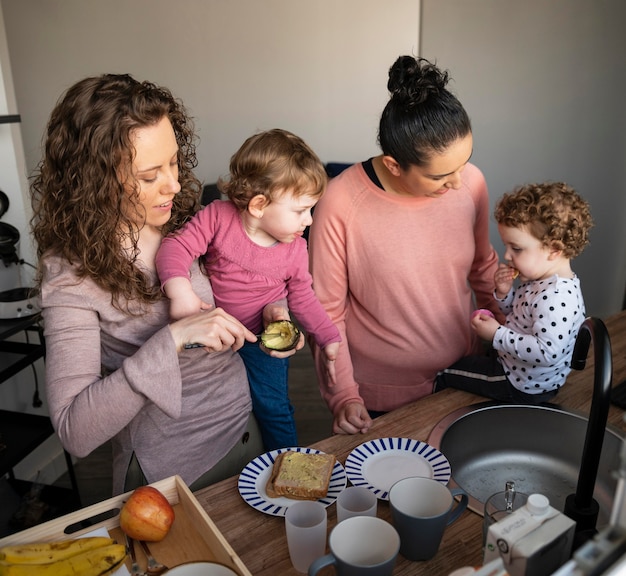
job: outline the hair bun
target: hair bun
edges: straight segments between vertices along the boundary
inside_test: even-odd
[[[405,106],[410,107],[421,104],[431,95],[436,95],[444,91],[448,81],[448,73],[440,70],[433,64],[423,58],[415,58],[411,56],[400,56],[389,70],[389,78],[387,86],[392,98],[403,102]]]

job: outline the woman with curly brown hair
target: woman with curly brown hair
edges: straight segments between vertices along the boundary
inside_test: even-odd
[[[504,326],[485,311],[477,311],[471,321],[473,328],[482,339],[490,342],[497,354],[464,358],[439,374],[435,386],[436,391],[449,387],[465,390],[497,400],[536,404],[554,398],[571,370],[570,361],[578,331],[585,318],[585,308],[579,279],[571,269],[571,259],[579,255],[588,243],[592,220],[588,204],[568,184],[556,182],[522,186],[500,198],[495,209],[495,216],[505,249],[504,260],[495,273],[495,296],[506,319]],[[519,275],[519,286],[513,288],[513,282]]]
[[[112,440],[114,494],[178,473],[194,489],[234,474],[263,449],[251,411],[251,400],[244,366],[236,351],[247,341],[257,340],[238,320],[214,305],[210,283],[196,261],[189,277],[208,309],[169,324],[168,301],[161,293],[154,260],[164,236],[189,220],[199,207],[200,185],[192,171],[196,164],[194,129],[183,105],[167,89],[123,75],[106,75],[84,79],[71,86],[54,108],[47,129],[44,154],[31,183],[34,214],[32,227],[38,250],[40,292],[47,348],[46,385],[51,419],[65,449],[81,458],[106,441]],[[265,321],[289,318],[283,302],[266,306]],[[186,349],[188,343],[201,343],[204,348]]]

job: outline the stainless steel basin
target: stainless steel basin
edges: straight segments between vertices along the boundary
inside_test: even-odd
[[[566,497],[575,492],[587,426],[587,418],[579,413],[551,405],[533,406],[505,405],[487,402],[461,408],[449,414],[436,425],[427,441],[443,453],[450,462],[452,476],[449,485],[462,487],[470,496],[470,509],[482,515],[484,502],[492,493],[504,490],[506,480],[514,480],[518,491],[526,493],[540,493],[548,497],[553,507],[563,512]],[[608,426],[605,432],[594,495],[600,506],[598,528],[608,524],[617,482],[615,474],[619,467],[623,438],[616,428]]]

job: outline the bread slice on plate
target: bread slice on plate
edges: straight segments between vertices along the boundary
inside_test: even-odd
[[[308,453],[292,451],[279,453],[275,460],[271,474],[266,486],[266,492],[269,498],[285,497],[302,500],[317,500],[326,496],[328,491],[330,480],[336,459],[334,455],[321,453]]]

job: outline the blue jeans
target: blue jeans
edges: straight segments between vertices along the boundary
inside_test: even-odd
[[[274,358],[263,352],[257,343],[246,342],[239,352],[244,362],[249,382],[254,413],[259,425],[265,450],[270,451],[278,448],[297,447],[298,443],[294,415],[294,410],[288,395],[288,359],[282,359]]]

